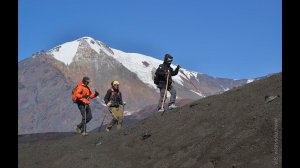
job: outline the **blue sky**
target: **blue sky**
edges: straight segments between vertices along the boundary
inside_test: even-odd
[[[113,48],[128,52],[145,54],[162,60],[166,52],[174,56],[173,64],[178,64],[187,69],[207,74],[212,76],[238,79],[253,78],[262,76],[282,70],[282,4],[280,0],[162,0],[60,0],[18,0],[18,62],[41,50],[48,50],[65,42],[72,41],[84,36],[89,36],[101,41]]]

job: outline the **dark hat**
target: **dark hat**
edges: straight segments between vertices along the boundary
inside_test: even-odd
[[[169,58],[173,58],[173,56],[171,56],[171,55],[167,53],[166,55],[165,53],[165,59],[166,57]]]
[[[84,76],[82,80],[83,81],[89,81],[91,79],[89,77],[85,76]]]
[[[173,56],[172,56],[169,54],[165,54],[164,62],[169,63],[171,63],[173,60]]]

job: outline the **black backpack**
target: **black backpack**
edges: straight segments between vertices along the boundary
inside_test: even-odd
[[[158,85],[159,83],[159,82],[158,78],[156,74],[154,74],[154,79],[153,77],[154,84]]]
[[[160,64],[158,68],[156,69],[153,80],[154,82],[154,84],[158,85],[160,80],[162,79],[159,79],[158,75],[159,73],[159,71],[163,71],[162,67],[163,69],[163,64]]]

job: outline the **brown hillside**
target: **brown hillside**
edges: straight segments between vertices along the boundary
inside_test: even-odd
[[[134,167],[139,168],[200,168],[243,167],[259,167],[266,168],[281,167],[282,117],[282,75],[280,73],[251,83],[241,87],[235,88],[222,94],[208,97],[176,109],[166,112],[162,117],[161,113],[157,113],[133,125],[126,127],[119,131],[115,130],[110,132],[92,133],[85,138],[80,135],[66,136],[63,138],[52,139],[43,138],[37,141],[28,141],[34,139],[35,135],[23,136],[19,138],[19,143],[18,148],[19,152],[18,159],[18,164],[20,168],[70,167],[75,168],[87,167],[114,168],[130,168]],[[268,96],[277,96],[274,100],[269,101]],[[95,145],[100,140],[102,145]],[[143,135],[146,139],[142,139]]]

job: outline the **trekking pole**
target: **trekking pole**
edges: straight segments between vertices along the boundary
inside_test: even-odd
[[[169,71],[168,71],[166,85],[164,94],[163,101],[161,107],[161,109],[165,109],[163,107],[165,102],[167,91],[168,83],[169,75]],[[165,110],[163,110],[162,114],[163,116],[163,114]]]
[[[86,135],[86,104],[84,104],[85,114],[85,118],[84,131],[84,135]]]
[[[101,130],[101,128],[104,122],[105,118],[107,114],[108,113],[106,113],[102,122],[99,128],[99,133]],[[96,146],[99,145],[101,145],[102,144],[100,140],[100,136],[98,139],[98,143],[97,141]],[[109,108],[108,106],[108,110],[111,114],[112,113]]]
[[[106,112],[105,115],[103,119],[99,128],[99,132],[100,132],[103,124],[107,114]]]
[[[85,115],[84,118],[85,122],[84,120],[84,127],[85,125],[84,130],[84,134],[86,134],[86,105],[84,105],[85,112],[84,115]]]
[[[123,110],[122,121],[123,123],[124,115],[124,109],[125,105],[123,105]]]
[[[189,84],[192,84],[198,92],[199,93],[201,94],[200,90],[190,81],[192,80],[187,80],[191,83]],[[181,73],[185,75],[184,76],[188,79],[189,79],[185,73],[184,74],[183,70],[181,70]]]

